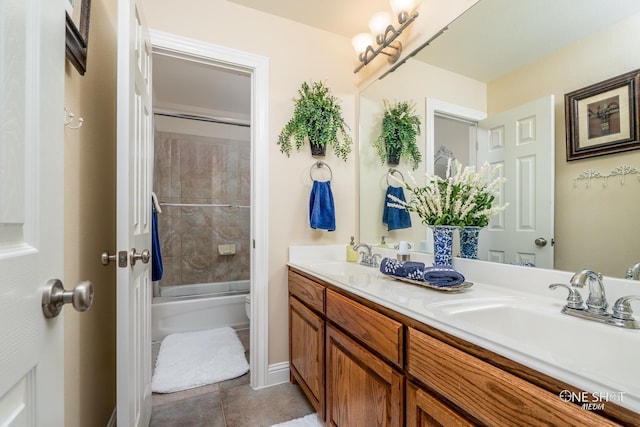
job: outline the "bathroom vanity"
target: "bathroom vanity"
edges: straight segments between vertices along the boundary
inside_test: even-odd
[[[567,295],[548,291],[549,281],[532,286],[540,277],[524,279],[523,283],[506,288],[501,285],[487,284],[491,271],[503,278],[519,274],[538,276],[566,282],[565,273],[528,270],[522,267],[502,266],[467,260],[455,260],[453,265],[475,284],[461,293],[439,292],[391,279],[376,269],[342,261],[345,247],[292,247],[288,271],[289,287],[290,360],[291,380],[299,385],[327,425],[343,426],[358,425],[402,426],[451,425],[640,425],[637,358],[640,347],[640,330],[623,330],[559,314]],[[564,347],[565,322],[585,342],[601,333],[619,344],[611,353],[630,350],[629,356],[599,360],[590,347],[578,348],[569,336]],[[543,312],[530,326],[523,320],[534,310]],[[429,263],[429,254],[413,255],[421,260]],[[392,256],[395,252],[382,250],[382,256]],[[610,294],[627,290],[617,289]]]

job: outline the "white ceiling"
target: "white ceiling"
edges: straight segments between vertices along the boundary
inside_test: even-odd
[[[511,71],[578,39],[589,33],[640,11],[640,0],[482,0],[451,25],[449,30],[418,54],[415,58],[468,76],[478,80],[487,82],[506,72]],[[192,111],[209,111],[217,115],[238,118],[248,118],[250,113],[250,80],[248,75],[204,64],[154,55],[154,104],[158,104],[190,107]],[[234,3],[345,36],[350,44],[350,38],[359,32],[367,31],[367,21],[376,11],[390,11],[389,1],[383,0],[226,0]],[[459,26],[465,28],[461,31],[454,29]]]
[[[374,13],[384,11],[391,13],[390,0],[227,0],[230,2],[284,18],[344,36],[350,40],[356,34],[362,32],[368,32],[368,21]]]
[[[627,17],[640,12],[640,0],[481,0],[449,26],[441,36],[414,57],[419,60],[485,82],[489,82],[502,75],[513,71]]]

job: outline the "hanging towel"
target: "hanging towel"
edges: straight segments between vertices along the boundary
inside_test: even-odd
[[[388,206],[387,202],[396,203],[394,200],[387,196],[391,195],[403,201],[406,201],[402,187],[398,187],[388,186],[384,200],[384,204],[382,222],[388,226],[388,231],[409,228],[412,226],[410,216],[408,210]]]
[[[323,229],[329,231],[335,231],[335,212],[333,196],[330,185],[330,181],[315,181],[314,179],[309,201],[309,211],[310,227],[314,229]]]
[[[415,280],[423,280],[423,271],[425,267],[425,264],[421,262],[403,261],[385,257],[381,260],[380,267],[380,272],[386,275],[390,275],[398,277],[402,277]]]
[[[161,279],[163,275],[163,268],[159,237],[158,228],[158,213],[154,203],[154,207],[152,211],[152,281],[157,281]]]
[[[435,265],[432,267],[428,267],[424,269],[423,280],[433,285],[442,287],[459,285],[465,281],[465,277],[459,272],[451,267],[442,265]]]

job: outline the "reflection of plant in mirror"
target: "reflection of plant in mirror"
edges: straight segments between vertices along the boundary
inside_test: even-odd
[[[401,181],[403,186],[411,193],[409,201],[405,202],[389,194],[391,201],[387,205],[417,213],[424,225],[478,226],[483,227],[488,225],[490,218],[507,208],[508,203],[500,206],[493,206],[499,186],[506,182],[505,178],[496,177],[497,167],[491,171],[488,162],[477,173],[474,167],[464,167],[456,160],[448,164],[446,177],[444,179],[435,175],[427,175],[425,187],[418,186],[413,177],[414,187]],[[455,170],[455,175],[450,175],[451,170]]]
[[[376,149],[383,164],[386,160],[390,165],[397,165],[401,157],[410,161],[413,170],[417,169],[421,161],[421,155],[416,142],[416,136],[420,134],[420,117],[415,114],[415,104],[411,101],[406,101],[391,103],[386,98],[384,101],[385,108],[382,121],[382,133],[373,141],[373,145]]]
[[[281,151],[289,157],[292,150],[292,139],[294,140],[296,149],[300,151],[306,136],[312,146],[317,146],[325,148],[329,144],[333,145],[335,154],[341,159],[346,160],[351,151],[352,140],[345,130],[349,128],[345,123],[338,99],[332,95],[329,89],[321,81],[311,83],[303,82],[299,91],[300,98],[296,100],[293,116],[282,130],[277,141]],[[338,137],[339,133],[343,137],[341,142]]]

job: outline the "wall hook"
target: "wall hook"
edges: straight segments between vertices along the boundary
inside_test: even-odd
[[[67,107],[66,106],[64,107],[65,113],[65,120],[64,125],[69,128],[72,129],[79,129],[83,124],[84,120],[82,117],[78,117],[77,120],[77,124],[75,125],[71,125],[74,121],[75,117],[74,113],[68,111]]]

